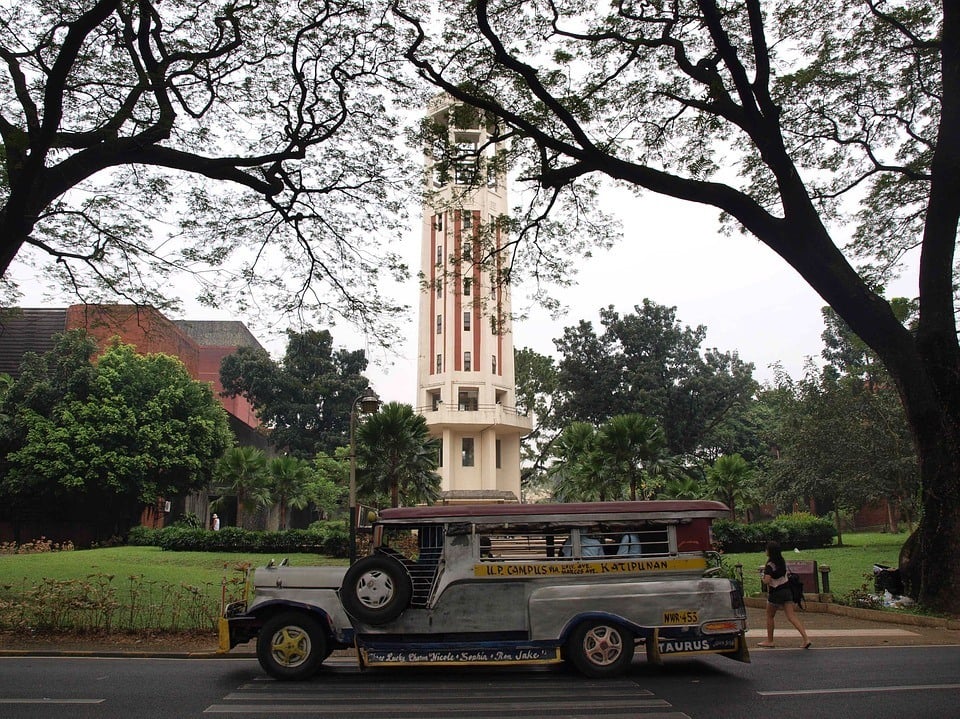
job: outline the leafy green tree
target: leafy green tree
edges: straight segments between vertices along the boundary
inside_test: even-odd
[[[267,458],[263,451],[249,446],[235,446],[226,450],[217,462],[214,479],[216,483],[224,487],[229,495],[235,497],[237,514],[236,516],[237,526],[244,527],[245,512],[254,511],[269,506],[273,501],[271,490],[271,480],[267,465]]]
[[[125,531],[137,518],[143,505],[154,504],[158,498],[178,495],[207,486],[211,475],[209,469],[232,441],[225,413],[207,384],[193,380],[179,360],[163,354],[138,355],[132,347],[115,340],[92,366],[88,353],[92,345],[82,332],[62,336],[53,350],[42,357],[31,356],[24,361],[24,371],[5,398],[5,411],[15,418],[13,432],[5,435],[6,470],[0,482],[0,494],[16,502],[44,500],[62,506],[72,503],[94,508],[98,518],[108,511],[117,517],[119,531]]]
[[[518,244],[530,236],[541,253],[562,243],[561,227],[583,225],[593,178],[600,174],[635,188],[718,209],[728,226],[749,233],[788,263],[880,358],[901,398],[917,450],[923,485],[923,513],[914,551],[921,603],[947,612],[960,613],[960,563],[955,558],[960,539],[960,347],[957,334],[954,279],[960,191],[960,23],[955,2],[876,3],[844,0],[722,3],[712,0],[682,0],[672,3],[594,5],[492,0],[447,5],[443,19],[425,15],[418,4],[394,0],[394,12],[413,29],[406,52],[422,76],[456,100],[475,107],[509,144],[519,175],[532,181],[531,204],[518,215]],[[914,331],[905,328],[880,289],[912,248],[919,248],[919,317]],[[549,251],[545,259],[554,267],[566,264]],[[845,221],[852,221],[853,241],[849,244]],[[553,246],[542,234],[557,232]]]
[[[220,375],[225,394],[229,396],[241,395],[250,401],[261,420],[269,430],[272,444],[296,457],[310,460],[320,451],[330,452],[348,440],[351,405],[370,383],[361,373],[366,369],[367,361],[363,350],[334,349],[332,335],[326,330],[312,330],[300,333],[289,330],[285,355],[279,364],[272,360],[266,352],[251,348],[242,348],[222,361]]]
[[[319,452],[313,461],[313,473],[314,479],[311,484],[312,500],[321,518],[325,518],[339,510],[345,510],[349,485],[350,460],[349,447],[338,447],[332,455],[324,452]]]
[[[722,353],[716,350],[700,351],[706,332],[706,327],[683,327],[676,317],[676,309],[645,300],[632,314],[620,315],[611,307],[600,310],[603,333],[598,334],[588,321],[564,330],[563,338],[554,341],[561,356],[557,383],[561,397],[558,415],[567,421],[585,421],[600,424],[615,415],[636,413],[656,418],[662,426],[670,454],[694,454],[710,443],[710,435],[731,411],[749,402],[756,386],[752,376],[752,365],[742,362],[735,353]]]
[[[356,444],[358,464],[362,470],[358,475],[358,490],[374,496],[387,495],[392,507],[432,502],[439,496],[440,478],[436,471],[439,453],[439,440],[430,437],[424,416],[415,413],[410,405],[391,402],[382,406],[378,412],[367,417],[356,429]]]
[[[529,348],[523,348],[515,351],[515,377],[518,410],[533,414],[534,420],[534,430],[521,439],[521,483],[526,490],[536,492],[542,489],[549,481],[546,475],[546,464],[549,459],[549,448],[559,431],[555,414],[556,400],[558,396],[557,369],[553,358],[540,354]]]
[[[244,306],[252,288],[263,302],[280,311],[336,313],[377,330],[379,339],[397,336],[379,319],[392,317],[400,308],[378,295],[379,277],[388,272],[406,275],[402,260],[383,243],[405,226],[400,199],[405,186],[414,186],[396,143],[398,114],[390,98],[410,87],[398,76],[400,59],[391,49],[394,33],[376,3],[351,0],[268,0],[252,3],[224,3],[205,0],[47,2],[26,0],[5,7],[0,28],[0,161],[0,276],[24,247],[51,272],[50,285],[76,288],[91,299],[106,293],[163,308],[171,303],[169,273],[188,271],[202,284],[202,298],[214,307],[230,301]],[[156,220],[169,222],[169,238],[154,238]]]

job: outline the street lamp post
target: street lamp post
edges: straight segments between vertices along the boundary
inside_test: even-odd
[[[372,414],[378,410],[380,403],[378,395],[368,386],[360,396],[355,399],[351,405],[350,418],[350,467],[349,490],[349,560],[352,565],[356,560],[357,505],[356,494],[356,451],[355,428],[358,411],[364,414]]]

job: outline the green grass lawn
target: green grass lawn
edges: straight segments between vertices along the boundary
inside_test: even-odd
[[[13,629],[28,627],[62,630],[212,630],[220,609],[221,594],[225,587],[227,600],[241,598],[245,566],[258,567],[282,556],[261,554],[186,552],[167,552],[154,547],[117,547],[23,555],[0,555],[0,628]],[[872,592],[872,568],[875,563],[896,567],[900,547],[908,534],[844,534],[844,546],[795,552],[786,547],[785,556],[789,559],[815,560],[830,567],[830,586],[835,597],[841,597],[866,585]],[[760,592],[758,571],[766,559],[761,552],[723,555],[726,566],[742,563],[747,595]],[[347,561],[314,554],[292,554],[289,558],[293,565],[345,565]]]
[[[826,565],[830,567],[829,578],[831,593],[837,598],[861,588],[866,583],[868,591],[873,591],[873,564],[879,564],[894,567],[898,566],[899,550],[909,535],[905,533],[894,534],[882,533],[845,533],[843,537],[844,545],[796,552],[791,548],[783,547],[786,560],[816,560],[819,566]],[[740,562],[743,566],[745,591],[748,595],[761,592],[758,568],[763,566],[766,560],[764,552],[723,555],[725,565],[733,566]]]
[[[245,566],[257,567],[281,556],[258,554],[187,552],[167,552],[155,547],[114,547],[108,548],[34,554],[0,555],[0,628],[38,627],[55,629],[110,630],[138,630],[145,629],[188,630],[212,628],[219,613],[221,594],[225,591],[228,600],[241,597]],[[290,555],[290,563],[297,565],[345,565],[347,561],[314,554]]]

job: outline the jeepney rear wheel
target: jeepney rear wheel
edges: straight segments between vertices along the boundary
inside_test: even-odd
[[[600,678],[620,675],[626,671],[633,659],[635,644],[633,634],[627,629],[605,620],[591,619],[582,622],[573,630],[566,644],[566,658],[573,664],[575,668],[587,677]]]
[[[412,595],[412,581],[406,569],[396,558],[383,554],[375,554],[363,558],[354,563],[346,572],[340,592],[341,603],[348,614],[358,621],[372,625],[381,625],[392,621],[400,616],[410,603]]]
[[[315,674],[330,651],[327,635],[318,620],[303,612],[284,612],[273,617],[265,622],[259,633],[257,644],[257,655],[262,668],[271,676],[280,681],[296,681],[308,679]]]

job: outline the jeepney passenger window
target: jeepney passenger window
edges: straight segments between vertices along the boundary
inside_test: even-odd
[[[495,561],[541,560],[557,558],[559,554],[558,549],[569,537],[568,533],[558,534],[548,534],[537,532],[518,532],[513,534],[496,534],[482,535],[479,542],[480,550],[480,557],[482,561]]]

